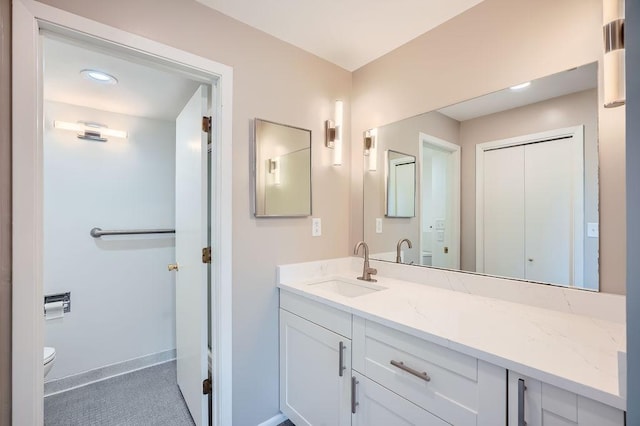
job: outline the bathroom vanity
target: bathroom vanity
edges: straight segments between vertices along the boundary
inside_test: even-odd
[[[514,285],[512,281],[440,270],[428,270],[385,262],[372,261],[372,267],[378,268],[377,283],[355,280],[362,271],[362,258],[344,259],[279,266],[280,310],[280,410],[297,425],[503,425],[623,425],[626,403],[619,378],[624,376],[625,335],[623,297],[522,283],[517,296],[497,288],[503,285]],[[517,297],[529,298],[530,303],[521,303]],[[486,297],[492,290],[501,296]]]

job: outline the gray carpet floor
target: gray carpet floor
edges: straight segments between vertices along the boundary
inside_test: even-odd
[[[176,382],[176,365],[173,361],[95,383],[44,398],[44,426],[138,426],[153,425],[190,426],[194,424]]]

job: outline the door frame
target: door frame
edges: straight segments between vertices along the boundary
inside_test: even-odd
[[[232,103],[233,69],[228,66],[32,0],[13,0],[13,51],[21,53],[13,55],[12,144],[13,235],[12,322],[12,424],[43,425],[43,407],[44,372],[42,354],[44,340],[42,262],[43,235],[42,228],[43,209],[42,152],[43,118],[41,29],[87,40],[96,45],[109,46],[117,50],[123,50],[192,73],[218,88],[216,97],[213,101],[215,139],[218,143],[214,151],[218,154],[212,158],[211,211],[212,218],[211,241],[214,246],[211,273],[212,338],[213,412],[212,425],[232,425],[232,232],[232,192]]]
[[[568,287],[576,287],[575,283],[583,283],[584,269],[584,125],[575,126],[487,142],[476,145],[476,272],[484,274],[484,228],[484,151],[529,144],[555,138],[572,137],[573,145],[573,177],[572,184],[574,191],[572,206],[575,215],[571,218],[572,226],[572,251],[571,256],[573,264],[572,273],[572,282]]]
[[[452,198],[452,222],[451,240],[456,242],[456,254],[453,258],[455,263],[449,269],[460,269],[461,249],[461,156],[461,146],[419,131],[419,162],[420,168],[419,172],[420,180],[420,204],[422,204],[422,183],[424,146],[427,145],[449,152],[452,156],[453,164],[453,180],[452,185],[453,189]],[[420,208],[421,213],[419,226],[420,234],[420,253],[418,253],[419,259],[422,260],[422,235],[424,231],[422,219],[422,209]]]

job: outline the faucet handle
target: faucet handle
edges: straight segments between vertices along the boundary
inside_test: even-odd
[[[367,272],[372,275],[376,275],[377,273],[377,269],[375,268],[369,268],[368,267]]]

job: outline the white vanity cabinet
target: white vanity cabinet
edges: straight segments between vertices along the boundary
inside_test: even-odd
[[[352,426],[405,426],[413,425],[428,426],[446,426],[450,425],[441,419],[366,377],[354,371],[353,376],[353,387]]]
[[[360,410],[365,411],[363,417],[372,419],[370,425],[384,425],[389,423],[379,422],[373,412],[382,408],[368,402],[375,397],[379,406],[385,394],[382,389],[364,390],[374,386],[368,379],[389,390],[388,403],[383,404],[386,413],[405,413],[397,409],[402,405],[413,406],[416,418],[430,419],[423,422],[406,421],[397,423],[437,425],[445,424],[458,425],[479,425],[496,426],[506,424],[506,370],[444,347],[392,329],[372,321],[353,317],[353,370],[365,377],[356,387],[356,419]]]
[[[615,408],[525,376],[509,370],[508,379],[508,417],[510,426],[568,426],[572,425],[587,426],[621,426],[625,425],[624,412]]]
[[[347,426],[351,424],[351,315],[332,308],[282,291],[280,305],[280,409],[296,426],[311,425]]]

